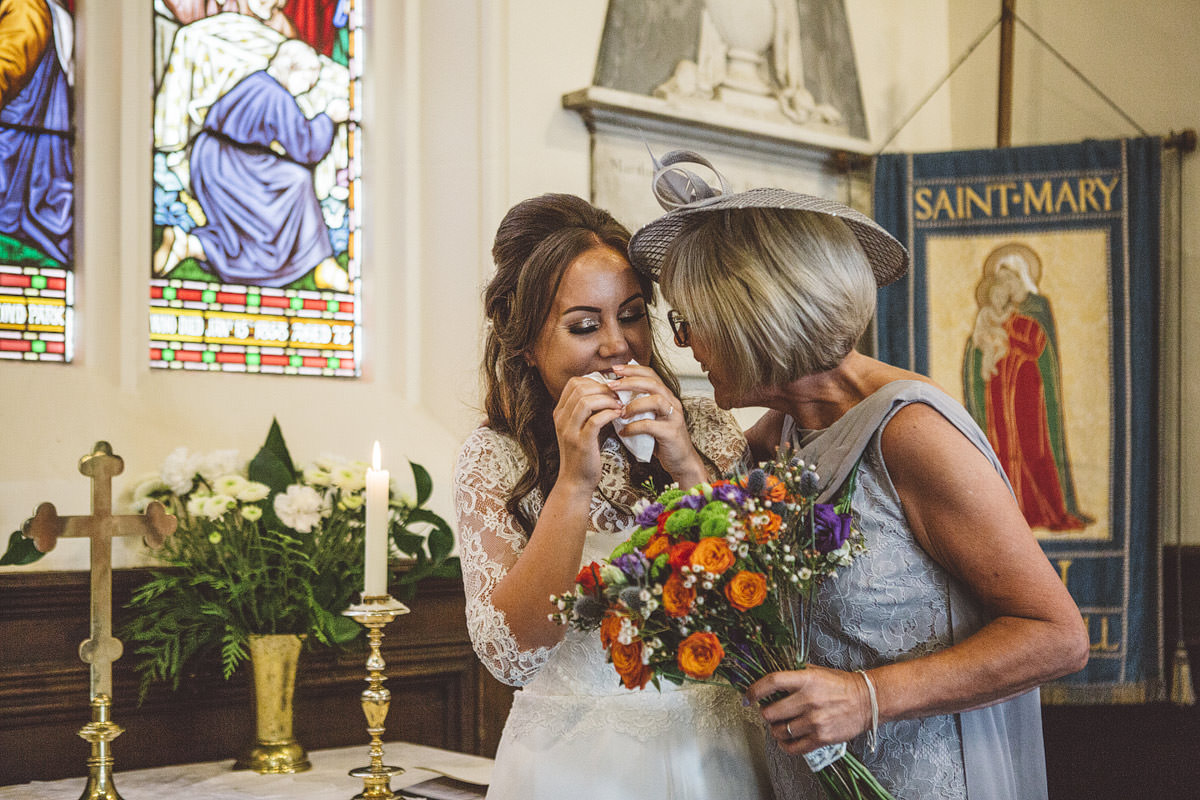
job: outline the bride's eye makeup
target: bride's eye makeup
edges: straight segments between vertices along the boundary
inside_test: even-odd
[[[578,335],[586,335],[598,331],[602,325],[597,317],[587,317],[576,321],[568,325],[567,329],[571,334]]]
[[[567,331],[572,335],[583,336],[598,332],[603,325],[602,314],[599,310],[587,309],[588,314],[574,319],[565,325]],[[647,309],[645,303],[640,297],[636,295],[619,308],[617,315],[618,324],[624,326],[638,323],[647,317]],[[582,307],[568,311],[583,311]]]

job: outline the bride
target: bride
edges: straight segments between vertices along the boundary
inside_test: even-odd
[[[703,684],[626,690],[606,657],[597,633],[570,632],[550,620],[549,596],[571,590],[581,566],[607,557],[633,523],[632,509],[650,478],[660,488],[674,480],[684,487],[712,479],[740,462],[747,442],[730,416],[705,399],[678,399],[678,382],[655,353],[647,309],[653,286],[633,272],[625,255],[630,234],[608,214],[571,195],[545,195],[516,204],[501,221],[492,250],[497,272],[484,294],[487,330],[483,368],[486,420],[466,438],[455,469],[455,495],[470,635],[479,658],[499,680],[519,687],[498,750],[488,797],[493,800],[555,798],[769,798],[763,751],[763,733],[732,688]],[[635,418],[617,437],[612,423]]]

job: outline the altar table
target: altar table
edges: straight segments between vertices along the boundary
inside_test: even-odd
[[[349,770],[369,765],[368,745],[309,751],[312,770],[289,775],[262,775],[249,771],[232,771],[233,760],[159,767],[123,772],[119,770],[119,751],[112,783],[125,800],[136,800],[176,796],[196,800],[346,800],[363,791],[363,780],[348,776]],[[490,779],[492,759],[402,742],[385,742],[384,747],[384,764],[405,768],[405,772],[392,778],[391,789],[399,794],[405,788],[442,776],[478,786],[478,796],[482,796]],[[77,800],[87,784],[85,776],[54,781],[27,783],[0,787],[0,800]]]

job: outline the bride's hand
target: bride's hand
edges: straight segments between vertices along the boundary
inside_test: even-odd
[[[579,488],[591,491],[598,485],[601,473],[600,436],[602,429],[621,416],[621,404],[614,391],[607,386],[588,377],[573,377],[566,384],[553,412],[560,457],[558,482],[573,482]]]
[[[633,392],[633,398],[620,416],[630,418],[645,412],[654,412],[655,418],[630,422],[623,430],[624,435],[649,434],[656,440],[655,454],[663,468],[682,486],[690,486],[709,480],[708,475],[701,458],[690,438],[681,401],[671,393],[654,370],[647,366],[629,364],[613,366],[613,371],[619,378],[609,386],[615,391],[626,390]]]

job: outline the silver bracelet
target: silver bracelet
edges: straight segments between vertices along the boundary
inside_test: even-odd
[[[855,670],[865,681],[868,691],[871,715],[871,727],[867,734],[866,743],[872,753],[876,752],[877,744],[877,736],[879,711],[875,686],[865,670]]]

